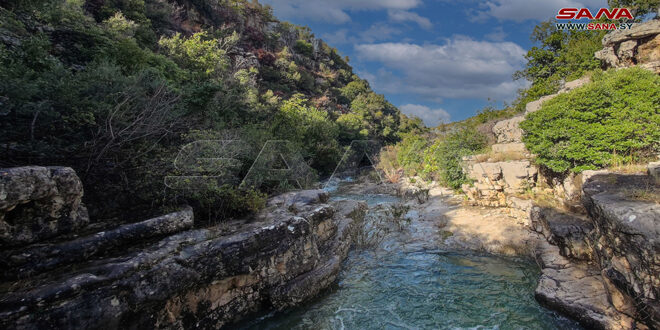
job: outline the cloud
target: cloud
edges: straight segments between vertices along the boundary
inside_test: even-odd
[[[483,22],[492,17],[501,20],[510,20],[518,22],[529,20],[538,20],[543,21],[554,17],[560,8],[569,7],[579,8],[586,7],[592,8],[595,7],[608,7],[607,1],[603,0],[506,0],[491,0],[480,5],[481,9],[475,10],[469,13],[469,20],[473,22]]]
[[[503,41],[507,36],[508,35],[501,26],[496,28],[492,31],[492,32],[485,35],[485,38],[492,41]]]
[[[512,100],[518,89],[524,86],[525,82],[512,82],[512,74],[523,67],[525,51],[517,44],[510,42],[500,42],[478,41],[462,36],[457,36],[440,45],[432,44],[419,45],[408,43],[359,44],[355,46],[358,57],[363,60],[379,62],[384,66],[378,72],[369,76],[372,83],[377,90],[389,93],[412,93],[429,100],[438,102],[445,98],[485,99],[489,98],[504,101]]]
[[[405,22],[410,21],[416,23],[421,27],[425,29],[430,29],[434,26],[429,19],[421,16],[413,12],[402,10],[389,10],[388,15],[389,19],[394,22]]]
[[[330,1],[326,0],[261,0],[262,3],[272,6],[277,16],[284,19],[301,18],[319,20],[331,23],[340,24],[350,21],[349,11],[372,10],[407,10],[418,7],[422,2],[422,0],[334,0]]]
[[[390,39],[395,36],[404,32],[399,29],[383,23],[376,23],[367,29],[360,32],[355,35],[349,35],[349,29],[341,29],[331,33],[326,33],[321,35],[322,39],[332,45],[364,43],[371,43]]]
[[[441,123],[450,123],[451,117],[449,113],[443,109],[439,108],[433,109],[427,106],[421,105],[411,104],[407,104],[399,107],[402,112],[408,115],[413,115],[418,117],[423,120],[426,125],[430,127],[434,127],[439,125]]]

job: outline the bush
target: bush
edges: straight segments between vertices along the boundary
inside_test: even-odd
[[[337,124],[330,120],[326,111],[321,110],[309,105],[307,99],[301,94],[296,94],[290,99],[283,102],[273,123],[272,129],[273,135],[281,139],[290,141],[300,147],[303,155],[307,159],[311,158],[313,167],[318,169],[324,173],[330,173],[337,163],[340,151],[337,141],[338,131]]]
[[[443,138],[438,140],[424,152],[424,166],[422,171],[423,175],[429,178],[439,179],[442,183],[454,189],[459,189],[461,185],[468,182],[467,178],[462,168],[462,158],[482,150],[486,145],[486,138],[474,129],[464,128],[455,132],[450,133]]]
[[[660,140],[660,77],[648,71],[638,68],[633,68],[594,75],[592,83],[559,96],[545,103],[540,110],[529,115],[526,121],[520,124],[526,133],[523,140],[530,151],[538,155],[536,162],[558,174],[564,174],[570,171],[578,173],[584,170],[601,168],[624,161],[632,162],[640,160],[654,152]]]
[[[294,45],[294,50],[298,53],[307,57],[312,57],[313,53],[313,48],[312,44],[304,40],[297,40],[295,47]]]

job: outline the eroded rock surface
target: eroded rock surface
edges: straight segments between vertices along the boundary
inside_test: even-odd
[[[604,276],[613,284],[611,288],[617,290],[614,294],[634,303],[636,311],[630,315],[654,328],[660,328],[660,204],[645,197],[660,194],[660,188],[649,175],[627,175],[606,173],[590,176],[583,188],[583,199],[588,212],[595,224],[594,248],[596,253],[596,260],[599,264]]]
[[[218,328],[259,310],[270,308],[280,309],[298,304],[313,297],[334,282],[352,241],[352,233],[365,214],[366,204],[354,201],[340,201],[329,203],[327,192],[318,190],[286,194],[270,200],[267,209],[252,218],[205,229],[189,229],[192,219],[191,211],[187,210],[70,241],[52,245],[38,244],[26,247],[23,254],[13,250],[3,261],[8,268],[5,278],[18,278],[28,268],[32,273],[30,277],[22,277],[20,281],[6,281],[0,285],[0,327],[8,329],[83,328],[123,329],[128,328]]]
[[[552,208],[538,208],[531,213],[531,218],[532,228],[543,235],[552,244],[557,246],[561,255],[565,257],[577,260],[590,260],[592,256],[590,236],[593,229],[593,225],[589,219],[578,215],[562,212]]]
[[[0,248],[21,246],[77,231],[89,223],[88,211],[82,203],[83,190],[82,184],[73,169],[64,167],[40,167],[34,166],[5,169],[0,169]]]
[[[542,304],[569,316],[588,328],[613,330],[624,329],[635,329],[636,322],[626,315],[617,311],[610,303],[600,272],[595,266],[582,262],[573,262],[562,256],[559,252],[559,248],[544,241],[537,249],[537,260],[542,268],[542,274],[535,293],[536,299]]]
[[[607,34],[602,41],[604,48],[595,53],[595,57],[601,60],[603,67],[608,68],[622,68],[636,66],[648,69],[660,74],[660,20],[650,20],[650,21],[635,24],[632,29],[614,31]]]

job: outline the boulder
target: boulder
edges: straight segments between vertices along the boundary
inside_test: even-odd
[[[526,105],[526,110],[525,115],[540,110],[541,107],[543,103],[557,96],[559,94],[550,94],[552,95],[547,95],[542,97],[538,100],[531,102]]]
[[[73,169],[65,167],[23,167],[0,169],[0,248],[22,246],[65,234],[70,234],[78,231],[89,223],[88,211],[82,202],[83,191],[82,184]]]
[[[595,58],[599,59],[604,65],[607,68],[617,67],[619,63],[619,60],[613,46],[607,46],[602,49],[598,51],[594,54]]]
[[[521,161],[502,162],[498,163],[501,168],[503,178],[507,185],[507,187],[513,190],[521,190],[533,186],[536,181],[536,176],[539,170],[534,166],[533,166],[529,160],[519,160]]]
[[[633,40],[628,40],[619,44],[616,54],[618,59],[619,64],[625,66],[630,66],[635,64],[635,53],[637,46],[637,41]]]
[[[590,82],[591,82],[591,78],[589,77],[583,77],[578,79],[571,81],[565,83],[561,91],[567,92],[568,91],[581,87]]]
[[[628,40],[640,39],[660,34],[660,20],[651,20],[646,22],[634,24],[634,26],[630,29],[613,31],[605,35],[602,41],[603,46],[610,46],[621,43]]]

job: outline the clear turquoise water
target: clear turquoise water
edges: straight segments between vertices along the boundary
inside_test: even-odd
[[[444,251],[433,247],[433,240],[426,239],[431,231],[430,224],[414,220],[403,232],[392,234],[376,248],[351,252],[345,263],[337,284],[316,299],[303,306],[282,312],[265,314],[240,326],[245,329],[580,329],[576,324],[545,309],[536,302],[533,296],[539,273],[537,266],[528,260]],[[357,198],[367,200],[370,205],[395,202],[395,197],[381,195],[364,196],[338,196],[334,198]]]

